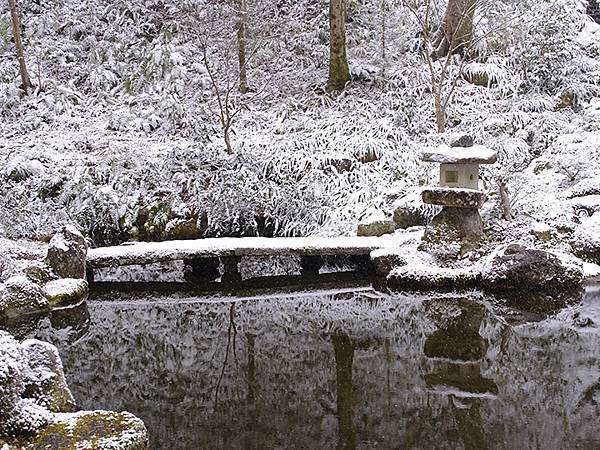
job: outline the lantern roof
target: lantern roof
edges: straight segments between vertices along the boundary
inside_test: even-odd
[[[442,146],[432,149],[427,149],[422,152],[422,160],[426,162],[430,162],[446,164],[494,164],[497,160],[497,153],[493,150],[482,145],[476,145],[471,147],[458,147]]]

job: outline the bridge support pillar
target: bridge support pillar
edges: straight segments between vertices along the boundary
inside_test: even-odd
[[[94,282],[94,271],[93,269],[88,267],[85,272],[87,282],[90,284]]]
[[[241,261],[241,257],[235,256],[228,256],[226,257],[221,257],[220,260],[224,267],[224,272],[221,278],[221,282],[227,284],[238,283],[242,280],[238,267],[239,262]]]
[[[218,257],[213,257],[211,258],[200,258],[184,260],[185,270],[184,276],[187,281],[192,281],[209,282],[215,280],[221,276],[219,269],[220,263]]]
[[[309,256],[301,256],[300,259],[301,270],[300,271],[301,275],[306,276],[315,276],[319,274],[319,270],[323,267],[323,257],[316,255],[311,255]]]
[[[374,273],[374,267],[370,255],[355,255],[351,257],[351,262],[355,265],[357,273],[359,272],[370,275]]]

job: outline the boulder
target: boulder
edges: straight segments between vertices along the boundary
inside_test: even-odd
[[[51,268],[62,278],[85,278],[87,246],[85,239],[77,229],[70,225],[66,225],[50,239],[46,261]]]
[[[0,285],[0,315],[5,315],[11,317],[32,313],[45,311],[49,309],[49,304],[40,286],[39,286],[24,275],[10,277],[6,282]]]
[[[23,397],[32,399],[41,406],[53,412],[70,412],[75,410],[75,401],[66,383],[62,363],[56,347],[48,343],[33,339],[24,340],[21,346],[26,354],[27,366],[23,373],[24,390]]]
[[[62,279],[54,280],[45,284],[43,288],[44,294],[49,302],[50,306],[57,306],[78,303],[86,298],[88,293],[88,284],[86,280],[82,279],[66,278]]]
[[[347,172],[351,171],[356,164],[356,160],[355,160],[341,156],[339,157],[330,157],[324,161],[324,166],[332,166],[339,173]]]
[[[23,268],[23,273],[29,278],[37,283],[45,283],[49,281],[56,280],[58,277],[54,272],[51,267],[42,261],[31,261],[27,266]]]
[[[168,223],[165,229],[165,240],[185,240],[198,239],[202,237],[202,231],[198,228],[197,219],[192,218],[188,220],[182,219],[177,219]]]
[[[541,241],[546,242],[550,241],[553,238],[554,232],[553,228],[548,225],[544,223],[535,223],[530,230],[530,234],[531,234]]]
[[[382,211],[378,211],[376,212],[359,223],[357,233],[358,236],[382,236],[382,235],[394,233],[396,226],[393,220],[386,217]]]
[[[518,244],[509,244],[500,247],[487,258],[482,273],[482,281],[484,288],[492,290],[510,290],[515,289],[527,291],[534,290],[550,290],[580,287],[583,280],[583,268],[574,262],[561,260],[556,255],[540,250],[528,248]]]
[[[498,82],[486,71],[482,70],[483,71],[465,71],[463,76],[466,81],[474,85],[482,87],[490,87]]]
[[[450,142],[450,147],[452,148],[459,147],[466,148],[474,146],[474,140],[472,136],[468,134],[465,133],[461,134],[457,134],[452,136]]]
[[[423,215],[420,210],[401,206],[395,209],[393,215],[393,220],[397,229],[404,229],[409,228],[415,226],[421,226],[425,224],[425,219]]]
[[[20,343],[7,333],[0,330],[0,449],[64,449],[68,448],[142,450],[148,450],[148,433],[142,421],[129,413],[121,413],[102,411],[63,412],[75,409],[75,403],[66,383],[60,358],[57,349],[50,344],[31,339]]]
[[[25,448],[74,448],[134,450],[145,450],[149,449],[148,432],[143,422],[132,414],[127,412],[91,411],[81,411],[76,413],[63,413],[54,415],[49,425],[43,429],[35,437],[25,440]]]
[[[13,411],[21,398],[21,395],[24,390],[24,385],[22,373],[26,365],[25,356],[17,341],[11,335],[4,331],[0,331],[0,424],[5,422]],[[0,425],[0,431],[2,431],[2,426]]]
[[[387,276],[394,268],[406,265],[406,261],[401,255],[393,253],[383,249],[384,250],[376,250],[371,253],[371,260],[376,274],[380,276]]]
[[[573,108],[577,106],[577,96],[572,88],[566,88],[559,94],[558,98],[554,107],[554,111],[559,111],[563,109],[569,108]]]
[[[426,223],[426,218],[423,212],[422,208],[421,189],[416,189],[395,200],[393,207],[393,218],[397,229],[406,229],[415,226],[424,226]]]
[[[445,188],[431,188],[422,190],[422,198],[424,203],[449,207],[458,208],[481,208],[481,207],[485,201],[485,196],[483,192],[471,189]]]
[[[574,233],[571,245],[576,255],[584,259],[593,263],[600,264],[600,213],[596,213],[588,218],[582,217],[579,224]]]
[[[25,375],[27,368],[27,354],[21,345],[8,333],[0,331],[0,435],[11,436],[34,433],[47,423],[50,413],[32,400],[22,398],[26,388]],[[0,437],[0,445],[3,441]],[[18,446],[14,448],[22,448]]]
[[[147,450],[149,446],[147,429],[141,420],[128,412],[88,411],[82,411],[75,413],[58,413],[51,416],[48,424],[33,436],[17,438],[15,448],[32,449],[108,449],[131,450]],[[0,437],[0,447],[3,441]]]
[[[472,287],[477,284],[478,274],[472,270],[466,269],[461,269],[437,267],[432,265],[417,264],[397,267],[391,271],[387,278],[387,287],[393,291],[419,290],[442,289],[458,289]]]

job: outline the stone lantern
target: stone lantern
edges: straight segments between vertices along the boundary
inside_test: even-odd
[[[442,211],[434,217],[431,225],[426,231],[424,238],[425,243],[435,243],[440,244],[448,241],[459,242],[462,253],[477,247],[483,235],[483,226],[479,211],[485,200],[485,194],[479,190],[479,164],[494,164],[497,160],[496,152],[486,147],[478,145],[469,147],[454,147],[446,146],[424,151],[422,157],[424,162],[440,163],[440,178],[439,187],[429,188],[422,191],[422,198],[424,203],[442,206]]]

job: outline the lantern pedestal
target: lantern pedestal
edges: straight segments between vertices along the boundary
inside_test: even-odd
[[[460,246],[458,253],[461,255],[478,248],[484,236],[483,223],[478,208],[473,208],[444,207],[441,212],[436,215],[430,225],[425,231],[423,239],[422,249],[427,250],[433,246],[445,243],[456,243]]]

